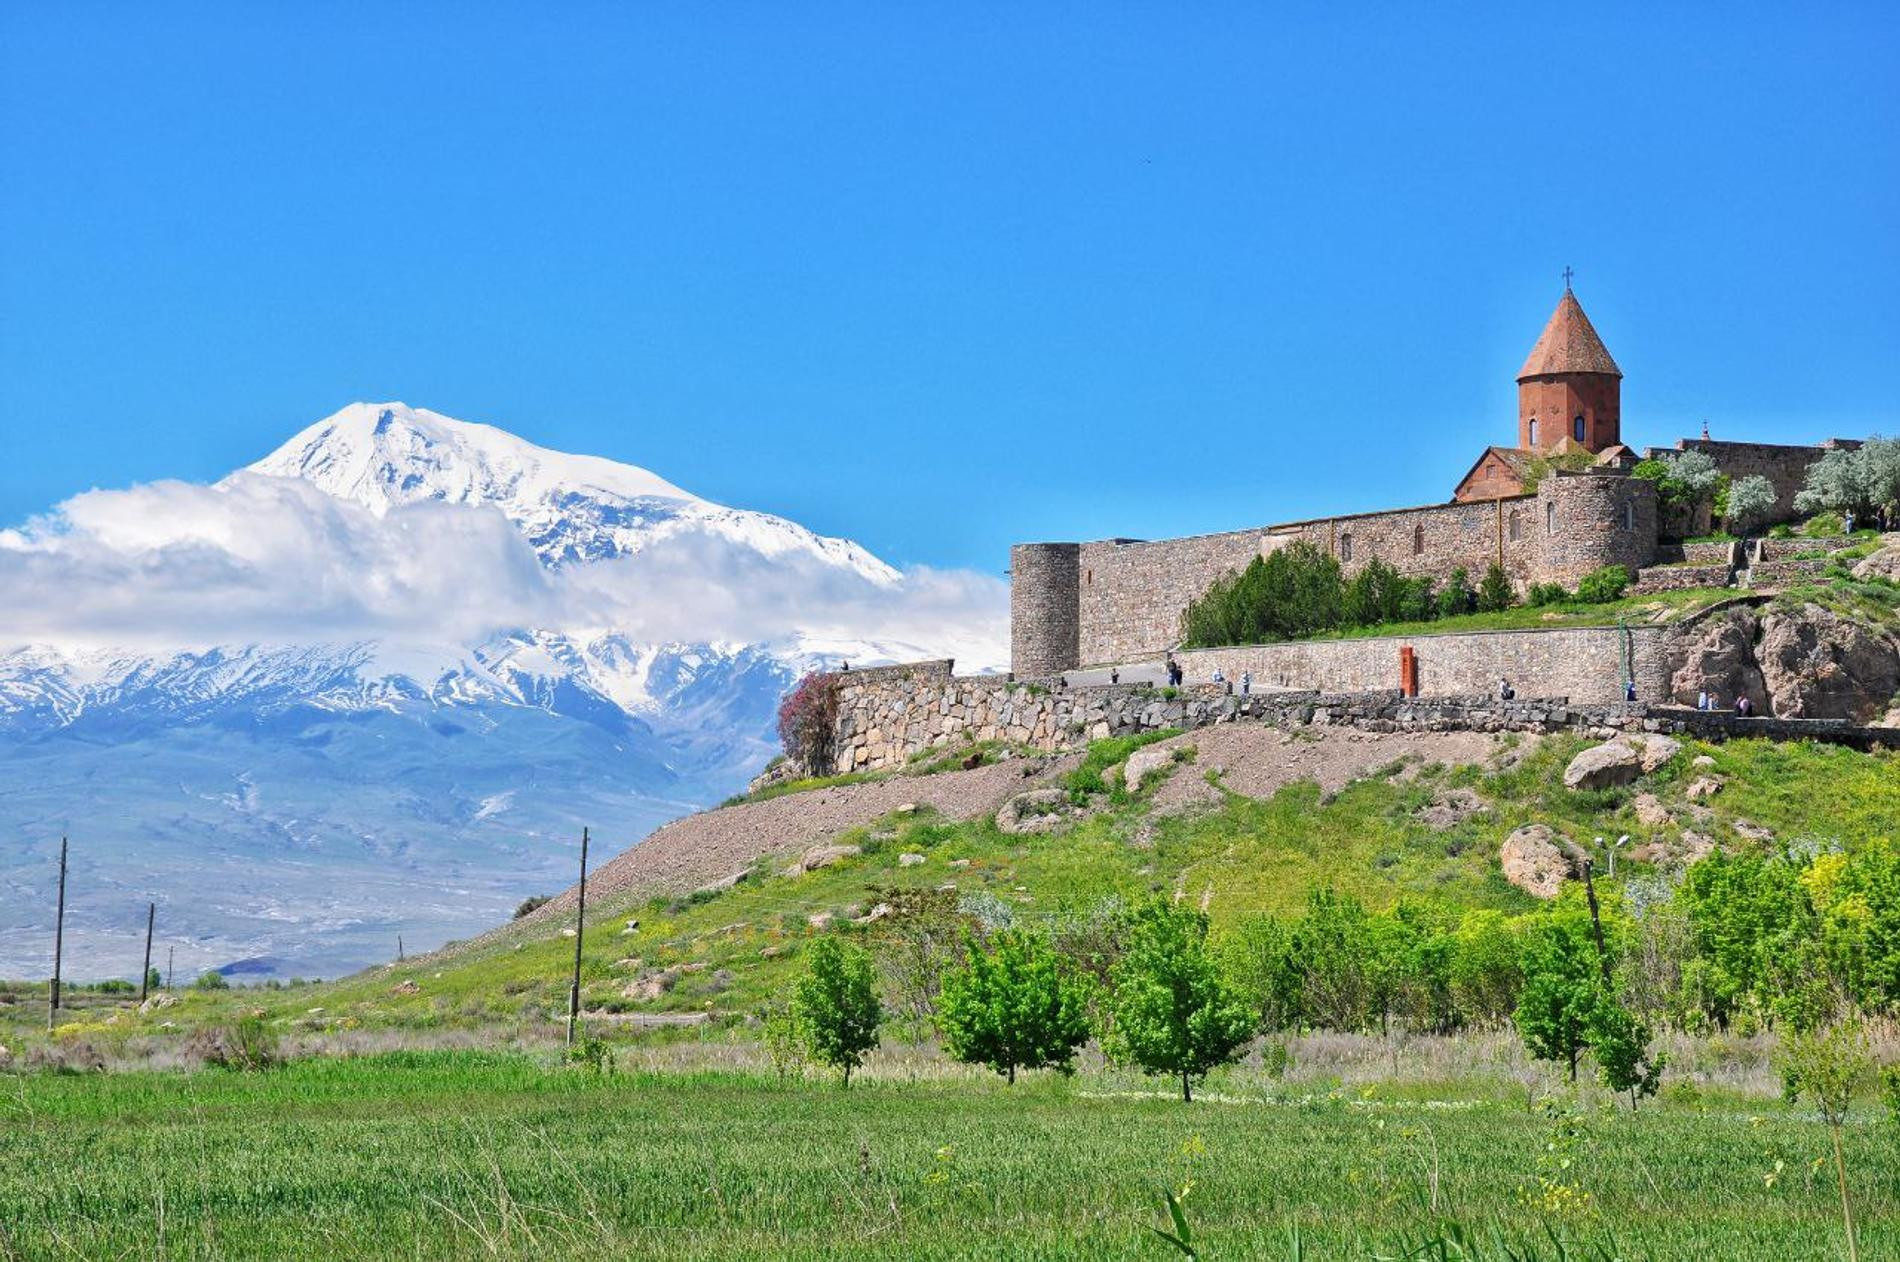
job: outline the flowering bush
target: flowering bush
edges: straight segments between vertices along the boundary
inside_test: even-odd
[[[783,699],[778,712],[778,734],[787,756],[813,774],[826,774],[830,772],[834,755],[833,734],[837,713],[837,678],[824,672],[810,672]]]

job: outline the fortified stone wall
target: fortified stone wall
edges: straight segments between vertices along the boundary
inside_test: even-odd
[[[1329,692],[1358,692],[1399,686],[1401,650],[1411,648],[1418,663],[1418,694],[1424,698],[1494,693],[1503,678],[1522,696],[1565,696],[1578,703],[1620,702],[1627,668],[1637,681],[1639,698],[1655,699],[1667,695],[1674,633],[1665,627],[1605,627],[1300,641],[1265,645],[1184,651],[1175,654],[1190,684],[1208,683],[1216,669],[1235,687],[1246,672],[1256,690],[1317,686]]]
[[[1820,446],[1747,443],[1700,439],[1678,440],[1674,449],[1650,448],[1645,454],[1652,458],[1674,451],[1702,451],[1711,457],[1720,471],[1735,480],[1754,475],[1765,476],[1775,488],[1777,502],[1770,522],[1790,520],[1794,517],[1793,497],[1804,485],[1806,470],[1829,450],[1836,448],[1852,449],[1861,445],[1856,440],[1832,439]]]
[[[1493,695],[1407,699],[1393,689],[1347,693],[1285,692],[1236,696],[1219,687],[1193,686],[1169,694],[1145,685],[1050,689],[991,676],[952,677],[947,662],[888,672],[852,672],[841,693],[837,745],[839,770],[874,771],[901,767],[917,756],[982,740],[1001,740],[1054,752],[1080,749],[1093,739],[1170,728],[1189,730],[1223,722],[1249,721],[1283,725],[1347,726],[1370,731],[1462,730],[1551,732],[1564,730],[1685,732],[1717,741],[1733,736],[1828,740],[1863,748],[1900,747],[1900,729],[1853,727],[1841,722],[1742,718],[1729,714],[1616,703],[1579,704],[1562,697],[1500,701]]]
[[[1079,587],[1080,544],[1045,543],[1016,545],[1011,551],[1011,659],[1013,671],[1026,677],[1049,675],[1074,666],[1078,659],[1078,639],[1081,611]]]
[[[1034,679],[1080,665],[1119,662],[1157,654],[1180,640],[1180,615],[1217,580],[1296,540],[1304,540],[1338,558],[1348,576],[1376,557],[1408,576],[1428,576],[1439,581],[1463,566],[1474,584],[1490,564],[1499,561],[1519,584],[1537,580],[1541,546],[1535,527],[1535,498],[1523,496],[1497,501],[1458,503],[1303,521],[1241,531],[1161,541],[1112,540],[1080,545],[1078,654],[1050,669],[1047,656],[1011,659],[1017,676]],[[1051,598],[1045,589],[1021,590],[1022,571],[1012,566],[1012,624]]]

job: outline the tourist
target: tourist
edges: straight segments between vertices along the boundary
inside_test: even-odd
[[[1241,688],[1241,695],[1246,696],[1250,695],[1251,687],[1251,676],[1250,671],[1243,671],[1240,682]]]
[[[1626,703],[1634,704],[1637,700],[1636,684],[1633,678],[1627,678],[1625,685],[1624,694]]]
[[[1514,699],[1515,693],[1513,688],[1507,679],[1500,677],[1499,684],[1499,699],[1507,702]]]
[[[1119,684],[1119,667],[1112,667],[1110,673],[1110,685]]]
[[[1217,664],[1212,673],[1211,682],[1218,687],[1225,685],[1226,681],[1223,670]]]
[[[1738,716],[1747,717],[1752,714],[1752,703],[1748,695],[1744,694],[1737,698],[1735,709]]]
[[[1847,509],[1844,515],[1844,533],[1850,535],[1854,532],[1855,526],[1855,515],[1852,509]]]
[[[1698,711],[1707,712],[1712,709],[1712,699],[1710,694],[1705,690],[1698,692],[1698,697],[1696,707]]]

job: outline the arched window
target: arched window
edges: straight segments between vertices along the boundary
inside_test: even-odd
[[[1350,533],[1343,533],[1339,539],[1339,557],[1342,562],[1351,562],[1353,554],[1352,537]]]
[[[1517,542],[1521,537],[1521,520],[1519,512],[1513,508],[1508,515],[1508,537],[1510,541]]]
[[[1422,555],[1425,549],[1424,531],[1421,524],[1414,527],[1412,546],[1413,555]]]
[[[1554,535],[1556,518],[1556,510],[1554,502],[1546,504],[1546,522],[1547,534]]]
[[[1573,421],[1573,438],[1581,443],[1585,437],[1585,418],[1581,415],[1577,415]]]
[[[1532,447],[1536,446],[1538,441],[1537,426],[1537,420],[1533,416],[1528,422],[1528,445]]]

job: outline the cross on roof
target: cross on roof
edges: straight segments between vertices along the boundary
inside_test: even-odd
[[[1571,267],[1566,265],[1563,271],[1563,275],[1567,292],[1571,290],[1571,283],[1574,272]]]

